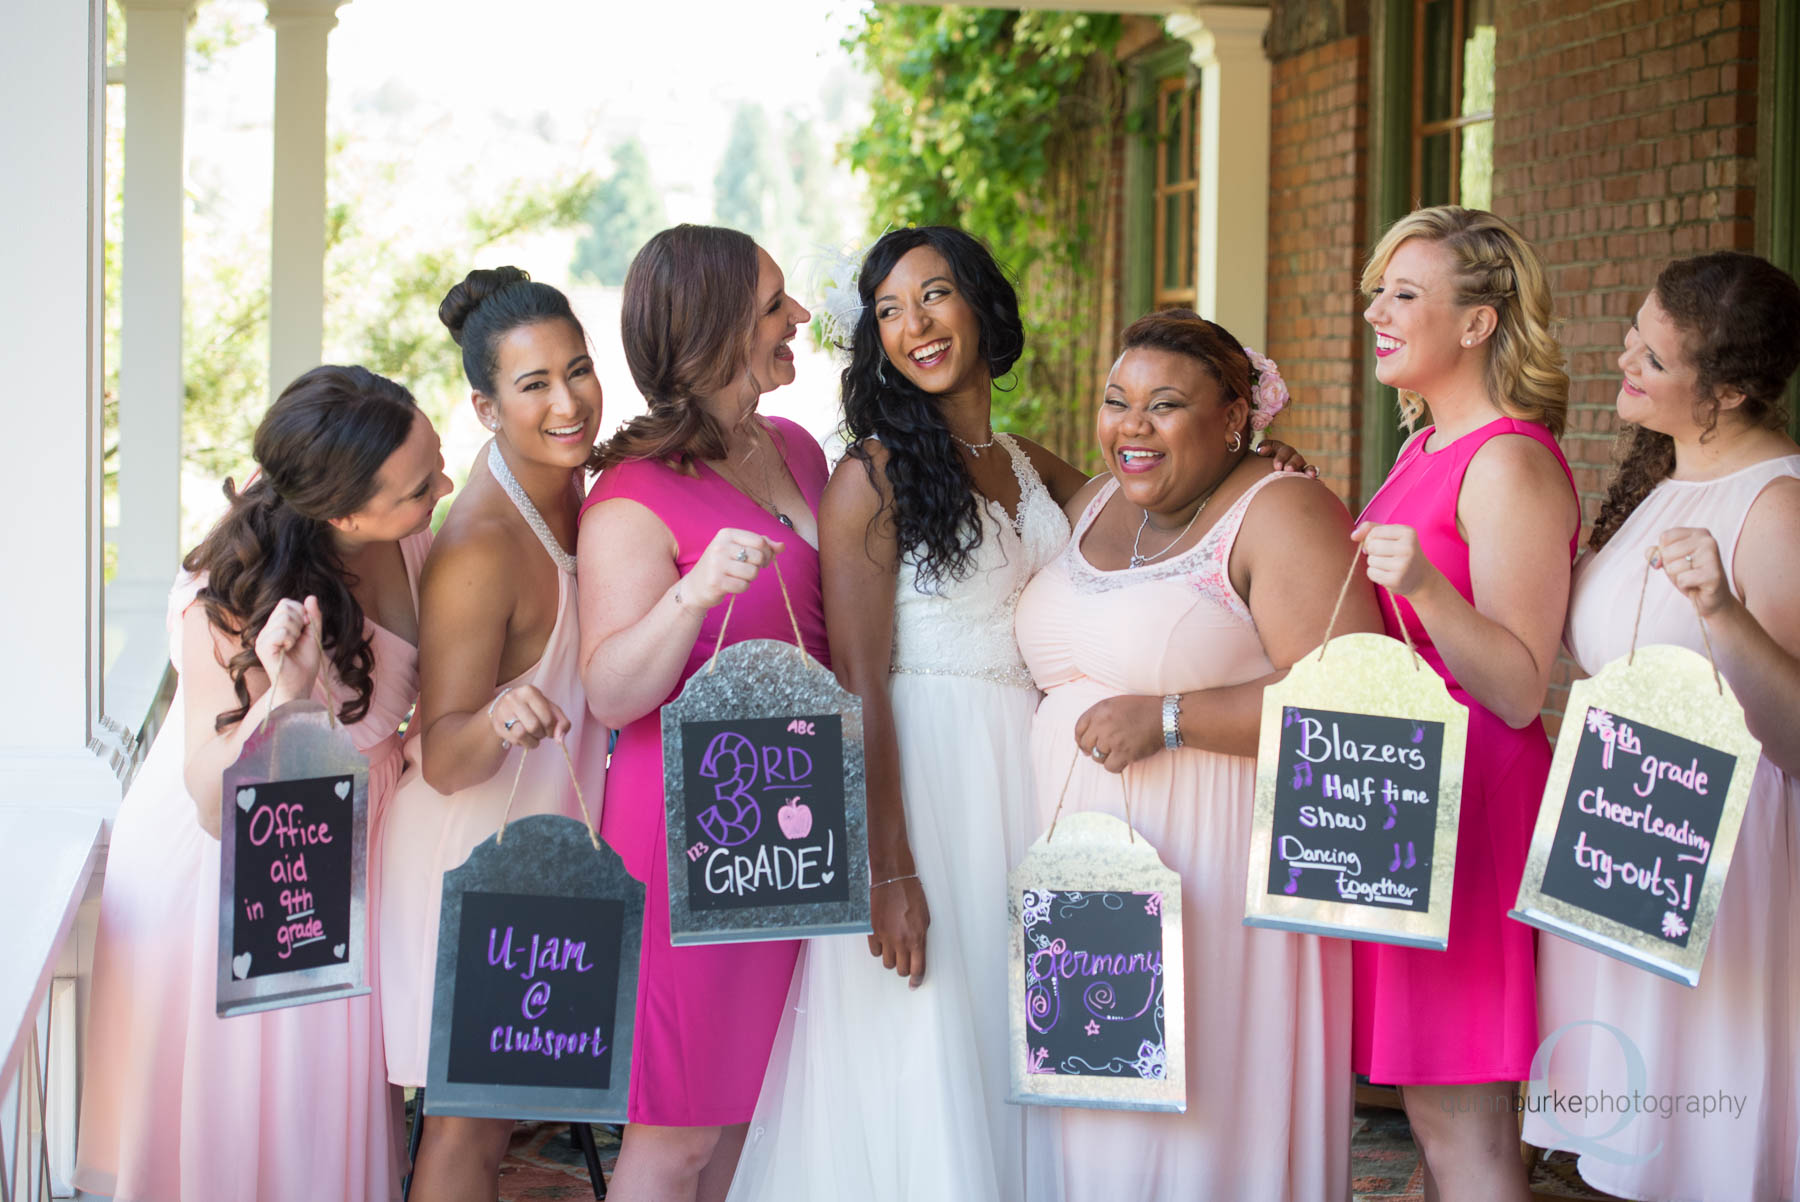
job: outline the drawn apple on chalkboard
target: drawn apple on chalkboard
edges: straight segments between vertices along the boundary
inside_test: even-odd
[[[799,839],[809,835],[813,822],[811,808],[800,801],[798,797],[792,797],[778,810],[778,822],[783,835],[790,839]]]

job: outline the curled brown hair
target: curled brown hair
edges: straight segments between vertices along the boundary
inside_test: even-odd
[[[1361,288],[1372,295],[1399,245],[1415,237],[1441,246],[1450,258],[1458,306],[1489,306],[1496,312],[1496,325],[1488,352],[1486,383],[1491,399],[1508,417],[1541,423],[1559,438],[1565,426],[1569,386],[1561,346],[1550,332],[1551,296],[1545,271],[1535,249],[1512,226],[1489,211],[1444,205],[1417,210],[1396,222],[1379,241],[1362,273]],[[1401,418],[1410,428],[1424,412],[1426,400],[1413,391],[1400,391]]]
[[[1694,414],[1704,443],[1716,433],[1722,410],[1719,391],[1731,388],[1744,394],[1736,413],[1750,425],[1780,430],[1788,420],[1781,396],[1800,363],[1800,286],[1785,272],[1755,255],[1723,251],[1670,262],[1659,274],[1652,293],[1683,335],[1682,353],[1696,371]],[[1674,438],[1642,426],[1625,426],[1615,446],[1618,463],[1588,542],[1595,551],[1604,546],[1653,488],[1672,473],[1675,463]]]
[[[632,419],[594,452],[588,467],[596,471],[626,460],[652,459],[684,463],[693,458],[720,459],[726,456],[725,432],[697,401],[723,386],[743,368],[756,315],[758,267],[756,242],[745,233],[721,227],[683,224],[654,235],[631,261],[623,288],[621,328],[628,365],[650,411]]]
[[[1200,363],[1220,386],[1226,402],[1241,398],[1250,406],[1254,406],[1252,365],[1242,344],[1225,328],[1191,310],[1176,308],[1146,314],[1132,323],[1123,333],[1121,354],[1134,349],[1158,349],[1186,356]]]
[[[349,588],[354,581],[339,558],[328,521],[359,512],[375,493],[382,464],[408,439],[418,410],[407,389],[362,367],[319,366],[299,376],[273,403],[254,434],[254,456],[261,471],[241,492],[225,481],[229,510],[182,563],[187,571],[208,575],[198,595],[212,627],[236,639],[239,649],[226,664],[239,705],[216,716],[215,728],[222,731],[242,720],[251,706],[246,674],[260,665],[253,644],[279,601],[318,596],[322,617],[321,643],[336,678],[355,695],[339,712],[345,724],[355,724],[367,714],[372,694],[373,650],[365,632],[363,611]]]

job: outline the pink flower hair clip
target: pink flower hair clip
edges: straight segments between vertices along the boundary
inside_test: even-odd
[[[1290,399],[1289,391],[1274,361],[1246,345],[1244,349],[1252,368],[1252,413],[1249,421],[1252,428],[1259,431],[1267,428]]]

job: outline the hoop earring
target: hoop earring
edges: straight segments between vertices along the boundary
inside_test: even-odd
[[[1228,446],[1228,451],[1232,453],[1236,453],[1241,450],[1243,443],[1243,437],[1241,432],[1233,430],[1232,441]]]

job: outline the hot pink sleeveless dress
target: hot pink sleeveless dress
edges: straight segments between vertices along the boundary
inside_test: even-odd
[[[647,890],[628,1112],[629,1121],[662,1126],[724,1126],[750,1121],[795,967],[797,940],[680,947],[671,946],[664,825],[664,794],[659,706],[623,729],[610,765],[610,791],[601,833]],[[631,499],[654,513],[674,535],[680,574],[689,572],[718,530],[728,526],[760,533],[785,545],[778,562],[810,655],[828,664],[818,553],[812,546],[702,463],[691,477],[658,461],[638,460],[611,466],[599,476],[583,510],[608,499]],[[764,570],[732,606],[728,644],[762,637],[792,643],[793,631],[774,571]],[[789,469],[815,515],[829,473],[822,450],[801,427],[784,419],[768,418]],[[713,652],[727,608],[723,602],[708,613],[667,704]]]
[[[1441,951],[1359,942],[1354,945],[1354,1069],[1381,1084],[1439,1085],[1522,1080],[1528,1075],[1537,1040],[1533,930],[1506,916],[1515,899],[1552,753],[1541,720],[1516,731],[1472,698],[1457,682],[1405,598],[1395,598],[1419,653],[1444,678],[1452,697],[1470,709],[1448,947]],[[1469,547],[1457,530],[1455,509],[1470,459],[1492,438],[1510,434],[1528,437],[1552,450],[1567,477],[1569,470],[1553,436],[1542,424],[1501,417],[1432,452],[1426,450],[1430,430],[1411,441],[1359,520],[1410,525],[1416,530],[1424,553],[1465,599],[1475,603],[1470,576]],[[1388,635],[1402,637],[1392,607],[1383,596],[1382,612]]]
[[[324,1198],[369,1202],[397,1197],[399,1153],[383,1058],[376,924],[368,932],[370,995],[220,1019],[216,1014],[219,843],[199,827],[185,781],[185,696],[179,684],[168,717],[114,821],[96,942],[83,1085],[76,1186],[126,1202],[312,1202]],[[369,763],[368,915],[377,914],[387,809],[403,764],[397,729],[419,694],[416,647],[369,621],[374,657],[371,708],[348,732]],[[181,664],[180,625],[204,581],[184,574],[170,594],[171,659]],[[432,536],[424,531],[400,543],[413,591]]]

